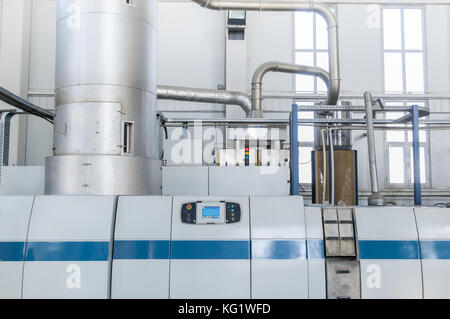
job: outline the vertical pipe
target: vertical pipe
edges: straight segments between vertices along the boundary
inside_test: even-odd
[[[377,168],[374,130],[373,113],[373,95],[369,92],[365,92],[364,97],[366,109],[366,116],[367,136],[368,142],[369,164],[372,193],[368,201],[369,206],[382,206],[385,204],[384,200],[382,196],[379,192],[378,181]]]
[[[329,139],[329,173],[330,171],[329,177],[330,181],[329,182],[329,201],[331,206],[335,206],[335,184],[334,177],[335,173],[334,168],[334,146],[333,131],[329,129],[328,131]]]
[[[299,154],[298,131],[298,105],[293,103],[292,108],[292,112],[290,116],[290,166],[291,188],[291,195],[295,196],[299,195]]]
[[[420,157],[419,122],[419,109],[418,105],[412,105],[412,117],[413,139],[413,149],[414,171],[414,205],[418,206],[422,205],[421,190],[421,180],[420,161]]]

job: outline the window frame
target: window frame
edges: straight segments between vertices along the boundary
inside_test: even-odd
[[[400,131],[404,134],[404,142],[392,141],[388,141],[388,130],[383,130],[384,142],[384,149],[385,153],[384,160],[386,174],[385,175],[385,185],[393,189],[405,188],[412,189],[414,185],[414,181],[411,177],[412,155],[411,150],[413,142],[408,140],[408,134],[413,131],[411,130]],[[403,168],[404,172],[404,183],[390,183],[390,171],[389,148],[392,147],[401,147],[403,150],[404,162],[405,164]],[[425,183],[421,183],[422,187],[429,188],[431,187],[430,143],[429,144],[430,136],[430,131],[425,131],[426,134],[425,141],[419,143],[419,148],[424,148],[425,154]],[[411,106],[419,102],[403,101],[395,101],[399,104]],[[428,102],[424,101],[426,107],[428,106]]]
[[[422,53],[423,57],[423,76],[424,94],[428,91],[427,45],[426,28],[426,10],[425,6],[411,5],[383,5],[381,12],[381,42],[382,74],[383,89],[386,93],[385,53],[400,53],[402,58],[402,92],[389,92],[392,94],[410,94],[419,92],[407,92],[406,53]],[[385,186],[392,189],[407,188],[413,188],[414,182],[411,176],[412,156],[411,152],[412,142],[408,138],[408,131],[403,131],[404,135],[404,142],[389,142],[387,136],[389,131],[384,131],[384,148],[385,154],[384,158],[385,170]],[[404,11],[410,9],[417,9],[421,11],[422,23],[422,49],[405,49],[405,24]],[[384,9],[399,9],[401,22],[401,49],[385,49],[384,28]],[[404,159],[404,183],[390,183],[390,170],[389,147],[402,147]],[[425,172],[426,176],[425,183],[422,183],[422,187],[431,188],[430,140],[430,132],[426,130],[426,138],[425,142],[420,142],[420,148],[424,147],[425,155]],[[411,106],[419,102],[417,101],[385,101],[388,102],[398,102],[399,105],[407,105]],[[423,100],[424,105],[429,107],[429,100]]]
[[[317,55],[320,53],[326,53],[329,55],[330,48],[324,49],[317,49],[317,19],[318,13],[310,12],[313,16],[313,49],[297,49],[296,42],[296,14],[294,11],[292,14],[292,30],[293,28],[292,36],[293,50],[292,59],[292,63],[296,65],[296,53],[312,53],[313,57],[313,62],[314,66],[317,66]],[[306,92],[315,94],[318,93],[323,93],[318,91],[318,81],[323,81],[317,77],[314,77],[314,91],[304,91]],[[292,78],[293,88],[294,92],[299,93],[305,93],[301,91],[297,91],[296,80],[296,74]],[[335,15],[338,21],[338,6],[334,5],[327,5],[333,11]]]

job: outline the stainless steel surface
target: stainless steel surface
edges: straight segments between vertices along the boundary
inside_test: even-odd
[[[141,157],[111,156],[103,156],[74,155],[70,156],[61,156],[49,157],[46,159],[45,182],[45,193],[49,195],[81,195],[98,194],[107,195],[126,194],[145,195],[152,194],[157,195],[161,194],[161,172],[160,161]]]
[[[383,198],[379,192],[376,156],[375,141],[374,127],[373,108],[372,110],[373,102],[373,95],[369,92],[364,93],[365,106],[366,104],[367,136],[368,144],[369,162],[369,166],[371,186],[372,194],[369,198],[368,202],[370,206],[383,206],[384,202]]]
[[[322,16],[326,21],[328,28],[329,70],[329,82],[328,89],[329,91],[327,104],[334,105],[336,104],[339,98],[340,86],[340,73],[338,27],[336,17],[329,7],[311,2],[305,2],[301,3],[295,2],[248,2],[240,1],[240,2],[209,0],[191,0],[194,2],[209,9],[218,10],[235,10],[258,11],[276,11],[280,12],[287,11],[301,11],[314,12]],[[261,111],[257,109],[255,112],[255,116],[261,115]],[[256,99],[261,98],[257,96]]]
[[[42,118],[46,120],[52,121],[54,116],[53,112],[46,110],[27,101],[0,86],[0,100],[12,106],[19,108],[27,113],[35,115]]]
[[[240,92],[216,90],[193,88],[170,86],[157,86],[157,95],[158,99],[197,102],[210,103],[234,105],[238,105],[243,109],[247,116],[250,114],[251,104],[250,98],[247,94]]]
[[[152,163],[157,157],[156,82],[156,23],[157,1],[135,0],[130,4],[122,0],[58,0],[56,72],[56,88],[55,97],[56,111],[54,137],[55,141],[54,157],[47,160],[46,189],[50,194],[119,194],[123,195],[144,194],[152,194],[152,182],[146,165]],[[91,165],[89,169],[89,182],[84,184],[103,185],[85,188],[80,193],[80,179],[85,177],[86,168],[82,165],[73,165],[81,161],[79,156],[92,159],[98,156],[93,162],[104,163],[105,167],[98,165]]]
[[[318,67],[277,62],[268,62],[259,66],[254,73],[252,81],[252,118],[263,118],[262,107],[262,87],[263,77],[269,72],[276,72],[294,74],[300,74],[309,75],[321,78],[324,81],[328,88],[328,97],[327,104],[336,104],[337,100],[334,100],[334,97],[339,95],[339,93],[331,92],[330,87],[330,76],[328,72]]]

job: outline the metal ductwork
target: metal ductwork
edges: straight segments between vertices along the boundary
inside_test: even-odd
[[[54,123],[54,156],[46,158],[46,173],[45,190],[47,194],[82,195],[144,195],[160,193],[160,164],[157,153],[156,101],[157,1],[139,0],[128,1],[120,0],[57,0],[56,90],[55,95],[56,113]]]
[[[302,65],[291,64],[279,62],[267,62],[258,67],[253,76],[252,85],[252,117],[259,118],[263,117],[262,110],[262,81],[266,73],[271,72],[276,72],[309,75],[321,78],[326,84],[328,88],[328,96],[327,105],[333,105],[337,103],[337,99],[339,95],[339,92],[334,92],[330,90],[330,76],[328,72],[322,68]]]
[[[221,104],[236,105],[241,107],[248,117],[250,115],[251,103],[249,96],[247,94],[239,92],[205,89],[170,86],[158,86],[157,91],[157,95],[158,99],[167,100],[172,100],[194,102]]]
[[[329,82],[328,86],[329,92],[327,103],[329,105],[336,105],[338,100],[340,91],[340,70],[339,55],[338,28],[336,18],[333,12],[326,6],[309,2],[298,3],[294,2],[264,2],[260,1],[254,2],[238,2],[211,0],[191,0],[194,2],[206,8],[214,10],[235,10],[258,11],[273,11],[282,12],[299,11],[314,12],[322,16],[326,21],[328,28],[329,60]],[[261,114],[261,110],[254,110],[255,115]]]
[[[49,121],[53,121],[54,115],[52,111],[46,110],[27,101],[0,86],[0,100],[10,105],[20,109],[29,114],[37,116]]]
[[[370,177],[372,193],[368,200],[369,206],[381,206],[385,205],[385,201],[382,195],[379,190],[378,181],[376,154],[375,140],[374,125],[373,104],[374,100],[372,94],[369,92],[365,92],[364,97],[366,109],[366,121],[368,146],[369,164]]]

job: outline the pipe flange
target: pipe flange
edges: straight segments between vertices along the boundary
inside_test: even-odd
[[[368,205],[371,206],[386,206],[386,202],[383,196],[379,193],[373,193],[368,199]]]

